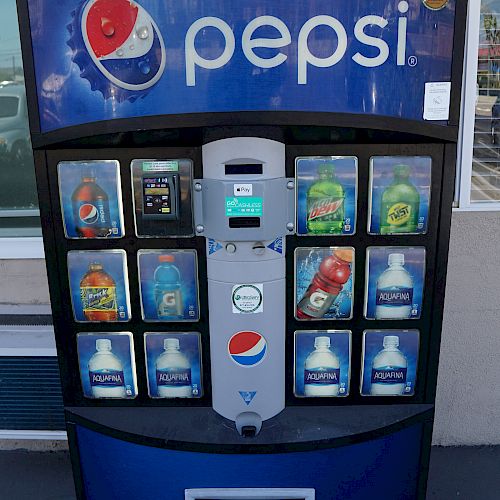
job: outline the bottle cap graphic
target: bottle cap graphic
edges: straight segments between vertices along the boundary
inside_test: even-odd
[[[96,347],[97,351],[110,351],[111,349],[111,340],[107,339],[97,339],[96,342]]]
[[[144,97],[150,88],[156,84],[163,74],[166,62],[166,53],[163,38],[155,21],[145,8],[129,0],[82,0],[72,14],[72,21],[67,27],[70,37],[67,43],[72,51],[72,59],[79,67],[81,77],[89,81],[92,90],[101,92],[105,100],[111,98],[119,102],[127,100],[132,102],[140,97]]]
[[[95,182],[96,174],[95,168],[91,167],[93,168],[87,168],[83,170],[81,175],[82,179],[93,179]]]
[[[170,255],[160,255],[158,258],[159,262],[166,262],[171,263],[175,261],[175,259],[174,255],[168,254]]]
[[[179,349],[180,347],[179,339],[175,338],[166,338],[168,339],[164,339],[164,349]]]
[[[315,337],[314,346],[315,348],[319,348],[324,347],[329,348],[331,344],[330,342],[330,338],[325,336],[321,336],[319,337]]]
[[[318,167],[318,171],[319,175],[333,176],[335,172],[335,164],[332,162],[327,162],[322,164]]]
[[[89,265],[89,270],[92,271],[98,271],[103,269],[103,267],[101,263],[97,262],[91,262]]]
[[[398,347],[399,345],[399,337],[397,336],[385,336],[383,339],[383,346],[384,348],[391,347]]]
[[[409,177],[409,176],[411,172],[410,166],[403,164],[398,164],[400,165],[395,165],[393,171],[394,175],[400,177]]]
[[[388,259],[388,264],[389,266],[394,265],[399,265],[403,266],[405,262],[405,258],[404,254],[398,253],[392,253],[394,254],[389,254]]]

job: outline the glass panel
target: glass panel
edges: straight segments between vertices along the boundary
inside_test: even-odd
[[[500,40],[500,0],[481,0],[478,60],[476,109],[475,114],[474,143],[471,190],[471,202],[481,202],[500,201]]]
[[[0,17],[0,176],[0,236],[27,236],[40,235],[38,206],[33,157],[30,138],[19,34],[15,0],[3,0],[1,4]]]

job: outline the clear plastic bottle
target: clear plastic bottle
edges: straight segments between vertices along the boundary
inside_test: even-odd
[[[158,396],[164,398],[188,398],[193,396],[192,390],[191,366],[188,359],[180,350],[179,338],[168,338],[164,340],[164,352],[156,359],[156,379],[158,392]]]
[[[181,278],[179,269],[174,264],[175,260],[175,256],[170,254],[158,256],[159,264],[154,273],[154,295],[157,311],[158,319],[163,320],[168,320],[183,319],[183,309],[184,309],[181,290]]]
[[[345,195],[344,189],[335,176],[335,164],[332,162],[328,162],[319,166],[318,171],[319,180],[313,183],[308,190],[307,195],[307,230],[309,234],[342,234],[344,223],[344,213],[345,209],[344,205]]]
[[[90,359],[88,365],[89,374],[92,393],[94,398],[126,398],[126,393],[123,369],[123,365],[119,358],[112,352],[112,345],[110,339],[96,339],[96,351]]]
[[[399,336],[385,336],[383,339],[383,349],[375,357],[372,364],[371,383],[371,395],[402,395],[406,386],[407,366],[407,359],[399,349]]]
[[[411,315],[413,300],[413,281],[411,276],[403,266],[405,262],[404,254],[398,253],[393,253],[388,256],[388,267],[378,278],[376,290],[376,302],[375,319],[408,319]]]
[[[310,353],[305,362],[304,377],[304,390],[305,396],[338,396],[339,391],[340,365],[338,357],[330,350],[330,338],[326,336],[315,337],[314,347],[316,349]]]
[[[391,185],[386,188],[382,196],[381,202],[380,229],[380,234],[390,234],[405,233],[409,234],[417,232],[420,202],[420,195],[417,189],[409,179],[411,172],[411,168],[407,165],[396,165],[393,170],[394,174],[394,179]]]

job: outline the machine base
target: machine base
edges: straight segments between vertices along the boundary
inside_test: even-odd
[[[360,442],[342,446],[281,453],[213,453],[177,450],[138,444],[106,435],[79,424],[69,424],[70,438],[77,440],[80,467],[77,487],[81,498],[96,500],[113,498],[136,500],[159,498],[174,500],[184,500],[186,489],[201,488],[311,488],[315,490],[317,500],[344,498],[355,499],[412,499],[418,496],[418,467],[425,423],[411,425],[400,430]]]

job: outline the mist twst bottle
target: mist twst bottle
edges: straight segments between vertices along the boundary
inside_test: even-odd
[[[307,194],[307,232],[311,234],[342,234],[344,226],[344,205],[345,193],[343,187],[337,180],[335,176],[335,166],[333,162],[329,162],[320,165],[318,169],[319,180],[313,183],[309,188]]]
[[[395,166],[393,170],[394,178],[393,182],[384,190],[381,200],[380,219],[380,234],[409,233],[417,233],[420,202],[420,194],[416,188],[409,179],[411,171],[410,166],[401,164]]]

